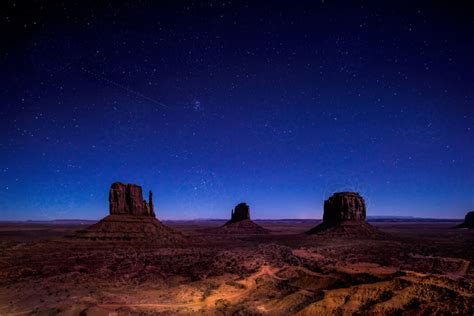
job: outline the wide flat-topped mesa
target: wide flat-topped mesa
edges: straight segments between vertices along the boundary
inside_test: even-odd
[[[311,234],[329,234],[338,236],[369,235],[378,235],[379,233],[377,229],[367,223],[366,222],[366,209],[365,202],[362,196],[355,192],[338,192],[334,194],[324,202],[324,207],[323,222],[306,233]]]
[[[109,211],[111,215],[125,215],[148,216],[155,217],[151,191],[149,191],[149,201],[143,200],[142,189],[140,186],[133,184],[125,184],[118,182],[112,183],[109,193]]]

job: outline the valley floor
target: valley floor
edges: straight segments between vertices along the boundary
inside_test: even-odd
[[[85,228],[87,224],[10,223],[0,224],[0,315],[166,315],[186,314],[215,315],[283,315],[424,314],[474,314],[474,230],[453,229],[453,222],[372,222],[384,235],[375,237],[335,236],[311,236],[302,234],[318,222],[307,220],[287,220],[283,221],[256,221],[272,233],[265,235],[214,235],[212,229],[224,223],[220,221],[170,221],[165,224],[183,233],[186,242],[172,245],[150,242],[78,240],[64,237]]]

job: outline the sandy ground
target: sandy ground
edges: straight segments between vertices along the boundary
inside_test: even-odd
[[[188,314],[213,315],[284,315],[423,314],[473,314],[474,298],[474,231],[453,229],[454,222],[381,222],[373,223],[384,235],[375,237],[339,236],[309,236],[302,233],[315,225],[317,220],[257,221],[272,233],[264,236],[240,235],[215,236],[209,233],[213,228],[223,225],[223,221],[172,221],[164,223],[183,233],[187,242],[173,245],[150,242],[77,240],[65,237],[92,224],[62,223],[0,223],[0,315],[165,315]]]

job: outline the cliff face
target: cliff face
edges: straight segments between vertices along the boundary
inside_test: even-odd
[[[133,184],[125,184],[118,182],[112,183],[109,193],[109,209],[110,215],[124,215],[147,216],[155,217],[151,190],[149,193],[149,202],[143,199],[142,189],[140,186]]]
[[[365,221],[366,219],[366,209],[364,200],[358,193],[354,192],[340,192],[334,194],[328,199],[324,202],[324,210],[323,221],[327,223],[337,223],[348,220]]]

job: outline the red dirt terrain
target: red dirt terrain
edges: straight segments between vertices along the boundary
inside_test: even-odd
[[[68,237],[88,227],[92,223],[4,223],[0,225],[0,315],[150,315],[154,314],[257,315],[300,315],[409,314],[447,314],[472,315],[474,303],[474,230],[456,229],[454,222],[370,222],[382,234],[359,236],[310,235],[305,233],[320,222],[299,220],[282,220],[277,221],[256,221],[269,234],[216,234],[212,231],[223,225],[225,221],[175,221],[162,223],[180,234],[179,241],[169,240],[94,240]]]

